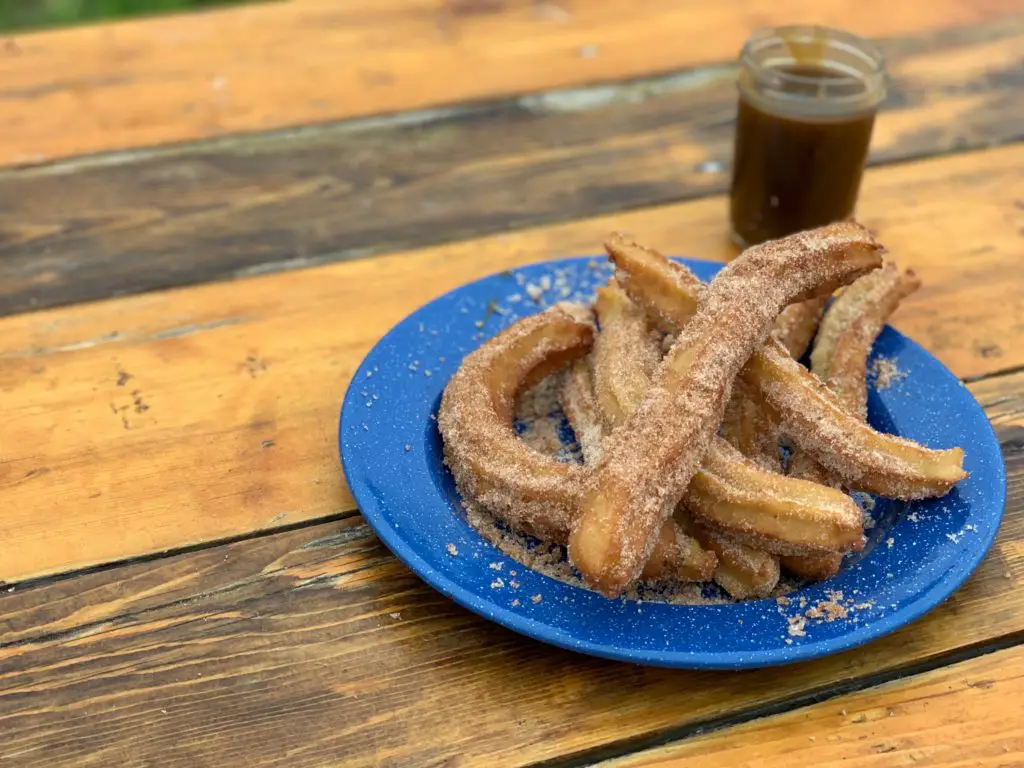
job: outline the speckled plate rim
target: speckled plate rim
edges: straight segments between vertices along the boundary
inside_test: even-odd
[[[959,557],[941,581],[921,591],[894,611],[859,625],[848,625],[848,632],[790,646],[766,635],[765,647],[748,651],[722,651],[637,648],[624,644],[583,640],[564,630],[501,605],[490,594],[481,594],[479,585],[465,585],[423,557],[407,541],[406,534],[388,520],[375,491],[379,478],[346,447],[346,431],[355,429],[363,398],[356,393],[359,385],[387,351],[394,335],[401,329],[422,324],[435,306],[464,292],[477,290],[484,284],[509,275],[508,271],[490,275],[453,289],[416,310],[393,327],[369,352],[351,380],[342,405],[338,430],[339,450],[346,482],[365,520],[389,549],[427,584],[462,606],[513,631],[562,648],[617,661],[674,668],[735,670],[764,667],[805,661],[851,649],[894,632],[928,613],[958,589],[983,560],[996,537],[1005,505],[1006,491],[1005,469],[996,435],[980,406],[969,393],[961,402],[981,414],[983,425],[973,436],[971,451],[986,453],[986,470],[982,479],[974,475],[964,483],[985,481],[985,509],[972,511],[971,519],[981,525],[966,551],[967,557]],[[896,339],[909,350],[931,359],[944,372],[948,385],[962,388],[961,382],[922,347],[887,326],[884,335]],[[580,266],[592,260],[586,256],[540,263],[521,268],[518,272],[538,274],[561,267]],[[677,259],[705,277],[724,265],[689,259]],[[717,620],[723,606],[663,606],[670,609],[705,609],[709,621]],[[536,573],[532,574],[559,589],[580,590]],[[723,608],[762,606],[775,600],[761,600]],[[438,498],[439,505],[450,515],[446,501]],[[480,538],[483,547],[492,546]],[[506,559],[495,548],[495,555]]]

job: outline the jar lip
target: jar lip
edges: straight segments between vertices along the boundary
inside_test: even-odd
[[[825,81],[837,86],[856,82],[882,85],[885,73],[885,59],[881,49],[870,40],[840,29],[818,25],[788,25],[758,29],[748,38],[741,52],[741,62],[755,79],[771,84],[815,84]],[[793,55],[780,57],[778,63],[763,62],[759,57],[768,48],[776,46],[792,49],[794,44],[818,47],[823,68],[829,72],[827,77],[789,71],[779,68],[782,63],[799,63]],[[839,60],[837,53],[844,54],[844,58],[857,62],[857,70],[852,69],[847,62]]]
[[[743,47],[740,58],[740,89],[755,101],[775,104],[777,108],[797,114],[836,115],[873,108],[884,98],[886,86],[885,60],[880,48],[871,41],[843,30],[817,25],[791,25],[759,29],[752,34]],[[800,65],[805,65],[809,68],[800,72]]]

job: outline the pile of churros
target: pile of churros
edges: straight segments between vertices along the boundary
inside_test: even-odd
[[[616,597],[640,580],[714,581],[736,600],[771,594],[784,570],[803,580],[823,580],[836,574],[845,554],[865,547],[863,512],[848,493],[858,491],[904,500],[942,496],[965,477],[962,449],[935,450],[873,429],[866,421],[868,355],[887,318],[920,283],[912,273],[883,260],[883,249],[863,226],[847,221],[748,248],[705,285],[682,265],[616,234],[604,243],[616,272],[590,306],[562,303],[516,322],[467,356],[445,389],[438,417],[447,462],[461,493],[517,531],[567,546],[569,560],[590,587]],[[516,435],[513,422],[517,393],[564,368],[561,404],[581,447],[584,463],[565,463],[531,448]],[[810,346],[810,369],[798,362]]]

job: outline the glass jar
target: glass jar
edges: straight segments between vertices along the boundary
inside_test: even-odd
[[[817,26],[789,26],[755,33],[742,49],[738,82],[739,100],[730,201],[730,215],[733,238],[741,248],[852,216],[866,160],[876,112],[885,94],[884,60],[881,51],[869,41],[843,31]]]

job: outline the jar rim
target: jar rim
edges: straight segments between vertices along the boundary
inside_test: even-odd
[[[741,68],[747,78],[761,93],[794,106],[816,102],[819,108],[825,108],[824,101],[831,105],[830,109],[875,106],[883,98],[885,89],[885,58],[880,48],[870,40],[840,29],[818,25],[787,25],[756,30],[744,44],[740,57]],[[801,64],[818,65],[822,73],[816,74],[812,71],[793,71],[790,67]],[[813,87],[820,87],[818,96],[797,95],[809,91]],[[800,53],[813,53],[803,58]]]

